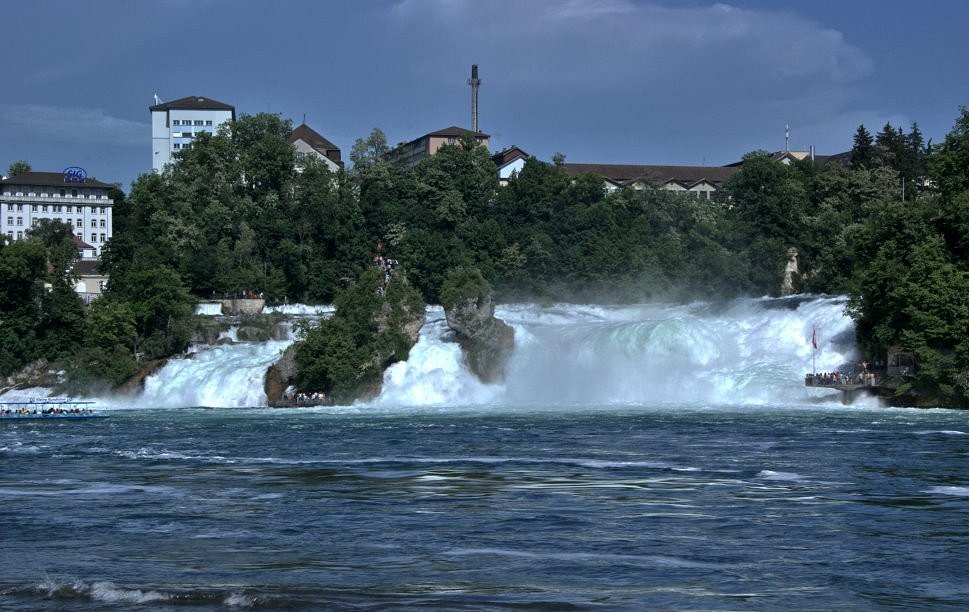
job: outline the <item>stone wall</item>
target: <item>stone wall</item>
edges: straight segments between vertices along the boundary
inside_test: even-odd
[[[264,308],[265,300],[260,298],[245,298],[243,299],[225,299],[219,300],[222,305],[222,315],[253,314],[260,314]]]

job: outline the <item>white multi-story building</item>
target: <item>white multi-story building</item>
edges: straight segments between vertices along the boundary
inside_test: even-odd
[[[111,238],[113,229],[112,216],[113,201],[107,192],[116,186],[83,177],[74,172],[26,172],[0,181],[0,232],[10,240],[23,239],[27,231],[42,219],[57,220],[69,224],[80,241],[79,245],[84,259],[95,259],[99,257],[104,244]]]
[[[190,96],[177,100],[156,104],[149,107],[152,119],[152,169],[158,173],[172,160],[172,154],[190,145],[196,134],[202,131],[214,133],[220,124],[235,120],[235,108],[230,105],[200,96]]]

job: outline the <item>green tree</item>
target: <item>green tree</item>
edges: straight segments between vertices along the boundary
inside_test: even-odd
[[[31,165],[26,160],[19,160],[12,163],[9,167],[7,173],[7,178],[13,178],[19,175],[32,171]]]
[[[853,146],[851,152],[851,166],[855,169],[866,168],[871,167],[874,159],[874,139],[862,123],[857,129],[853,138]]]
[[[41,355],[37,341],[36,332],[41,316],[40,306],[43,289],[42,281],[46,272],[47,253],[38,240],[20,240],[6,245],[6,237],[0,237],[0,375],[8,375]]]

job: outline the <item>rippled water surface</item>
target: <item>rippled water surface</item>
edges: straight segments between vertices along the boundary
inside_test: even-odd
[[[695,608],[738,609],[916,607],[961,607],[969,598],[969,412],[834,408],[631,407],[530,409],[448,408],[421,411],[119,410],[102,421],[1,423],[0,430],[2,533],[0,540],[0,608],[9,610],[407,608]]]

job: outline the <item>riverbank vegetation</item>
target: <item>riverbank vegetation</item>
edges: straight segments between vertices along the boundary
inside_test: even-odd
[[[202,132],[163,174],[142,174],[127,195],[113,193],[115,230],[100,263],[111,279],[105,295],[85,310],[73,293],[65,228],[34,228],[27,240],[0,245],[0,374],[6,375],[37,358],[60,359],[76,381],[117,383],[146,360],[184,350],[191,333],[191,307],[195,299],[254,292],[273,302],[337,303],[342,292],[356,292],[378,249],[400,262],[412,287],[429,303],[440,303],[442,283],[453,269],[474,270],[491,285],[498,301],[623,302],[657,300],[719,299],[779,293],[791,250],[796,249],[799,269],[790,279],[794,291],[848,294],[863,350],[878,357],[893,345],[914,350],[920,367],[910,386],[948,405],[967,405],[969,377],[969,119],[964,108],[952,132],[939,145],[927,146],[916,124],[905,131],[887,124],[873,136],[863,125],[856,131],[849,163],[778,162],[762,151],[745,155],[743,169],[722,185],[715,199],[697,199],[654,187],[609,191],[597,175],[569,176],[559,155],[550,163],[533,158],[503,187],[488,152],[469,139],[447,147],[410,169],[387,162],[388,144],[379,129],[357,142],[350,153],[353,169],[332,171],[314,158],[298,159],[286,139],[292,125],[275,114],[244,115],[212,136]]]

